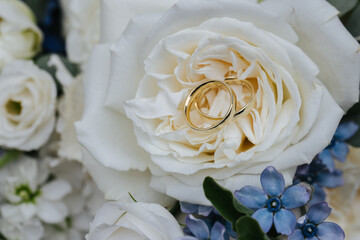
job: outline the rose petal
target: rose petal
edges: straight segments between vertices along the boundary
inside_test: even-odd
[[[166,0],[168,1],[155,0],[150,2],[146,1],[138,0],[124,0],[120,1],[114,0],[104,0],[101,5],[102,11],[108,13],[101,15],[101,30],[102,28],[101,41],[104,42],[111,42],[116,40],[125,29],[129,22],[133,17],[138,16],[144,14],[156,13],[160,13],[171,7],[177,0]]]
[[[360,60],[359,45],[356,41],[346,29],[337,16],[338,11],[326,1],[322,0],[297,0],[293,1],[269,0],[265,0],[262,5],[287,20],[298,34],[299,40],[298,46],[319,66],[320,72],[319,78],[327,87],[336,101],[346,112],[354,103],[358,101],[359,91]],[[346,84],[342,81],[338,79],[346,79]]]

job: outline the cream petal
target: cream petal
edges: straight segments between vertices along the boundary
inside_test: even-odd
[[[132,130],[132,125],[130,120],[120,113],[103,106],[106,96],[107,83],[109,72],[109,66],[110,56],[109,45],[98,45],[95,49],[89,62],[90,67],[92,65],[96,66],[98,61],[102,62],[102,67],[93,68],[89,68],[85,76],[85,105],[83,117],[81,121],[75,124],[77,130],[79,142],[101,163],[105,166],[120,170],[127,170],[131,168],[138,169],[144,171],[146,168],[146,163],[148,156],[141,148],[137,146],[135,136]]]
[[[154,24],[158,21],[160,15],[152,15],[148,14],[133,18],[119,39],[111,47],[110,71],[109,75],[110,79],[108,85],[107,91],[108,93],[104,104],[117,111],[124,113],[123,104],[126,101],[134,98],[140,81],[144,75],[144,64],[139,59],[139,53],[144,42]]]
[[[113,169],[105,167],[99,163],[85,150],[83,152],[84,157],[83,162],[85,166],[88,170],[101,191],[103,191],[107,200],[114,200],[118,201],[131,202],[133,201],[129,195],[130,192],[134,198],[138,201],[147,202],[153,202],[161,204],[165,206],[170,206],[174,200],[168,197],[163,194],[156,192],[149,188],[149,183],[151,175],[149,171],[144,171],[142,172],[134,170],[124,171],[117,171]]]
[[[165,13],[154,29],[149,37],[145,47],[143,57],[147,56],[151,50],[159,40],[180,30],[198,25],[210,18],[226,16],[244,21],[252,22],[257,26],[261,28],[266,29],[271,32],[292,42],[296,42],[297,38],[296,34],[288,24],[274,14],[261,7],[256,4],[246,1],[241,0],[236,2],[229,0],[209,1],[205,4],[200,0],[183,0],[179,1]],[[169,24],[169,22],[175,22],[178,24]]]
[[[346,111],[357,101],[359,96],[360,64],[360,48],[357,42],[345,28],[338,18],[338,11],[331,5],[324,0],[293,0],[289,1],[273,0],[265,0],[262,5],[287,20],[294,30],[298,33],[299,41],[297,45],[317,64],[320,70],[319,79],[323,82],[339,105]]]
[[[53,181],[44,185],[41,189],[42,197],[48,200],[56,201],[61,199],[66,195],[70,193],[72,189],[71,185],[66,181],[62,179],[57,179]]]
[[[320,85],[323,89],[323,96],[318,114],[318,116],[311,129],[297,144],[292,145],[284,150],[270,165],[274,166],[277,170],[281,170],[304,164],[309,164],[319,151],[319,149],[324,149],[329,143],[344,113],[343,111],[328,92],[325,87]],[[263,164],[255,167],[251,167],[245,172],[252,173],[258,173],[260,169],[264,169],[268,164]]]
[[[37,206],[38,204],[37,214],[41,220],[47,223],[53,224],[62,222],[68,214],[68,210],[65,204],[64,203],[59,201],[54,201],[56,202],[46,200],[41,197],[37,199]]]
[[[120,1],[116,0],[103,0],[101,5],[102,13],[107,13],[101,15],[101,42],[112,42],[116,40],[125,29],[129,22],[133,17],[138,16],[143,14],[156,13],[161,13],[173,5],[177,0],[165,0],[167,1],[159,0],[148,1],[138,0],[124,0]]]

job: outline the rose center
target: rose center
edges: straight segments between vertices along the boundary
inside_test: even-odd
[[[20,115],[22,111],[22,106],[21,102],[12,100],[9,100],[5,105],[6,110],[9,114],[14,115]]]
[[[274,197],[270,198],[267,202],[267,206],[268,210],[272,212],[276,212],[280,210],[282,206],[281,201],[280,199],[276,197]]]

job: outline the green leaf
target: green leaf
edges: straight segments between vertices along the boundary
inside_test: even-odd
[[[30,7],[34,14],[38,22],[42,20],[45,16],[46,8],[46,4],[47,0],[24,0],[25,3]]]
[[[349,12],[355,7],[358,2],[358,0],[328,0],[328,2],[338,9],[340,13],[340,17],[344,16],[345,14]]]
[[[0,161],[0,169],[2,169],[2,168],[13,160],[17,158],[18,158],[18,157],[20,153],[18,151],[14,150],[11,150],[5,153],[5,154],[1,156]]]
[[[240,240],[265,240],[269,239],[266,235],[262,230],[258,222],[254,219],[248,216],[244,216],[240,218],[236,221],[236,227],[235,227],[237,234],[237,239]]]
[[[254,213],[254,211],[241,204],[236,198],[233,198],[233,205],[239,212],[244,214],[250,216]]]
[[[346,19],[345,26],[354,37],[359,38],[360,36],[360,2],[353,11],[348,14]]]
[[[223,217],[232,223],[235,224],[236,220],[245,214],[238,211],[238,210],[234,205],[234,197],[232,193],[215,182],[215,180],[210,177],[206,177],[203,183],[203,187],[205,195],[207,198],[219,212]]]

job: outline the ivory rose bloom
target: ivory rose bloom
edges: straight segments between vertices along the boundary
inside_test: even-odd
[[[40,69],[32,62],[19,60],[6,65],[0,75],[0,145],[7,147],[26,151],[38,149],[48,140],[53,130],[55,121],[56,87],[53,79],[47,72]]]
[[[131,169],[142,171],[149,168],[151,175],[150,187],[179,200],[202,204],[208,204],[202,190],[203,179],[210,175],[225,187],[234,190],[246,185],[259,185],[259,174],[268,166],[273,166],[283,174],[287,184],[291,183],[293,175],[297,166],[311,161],[315,155],[327,146],[344,112],[358,100],[359,91],[360,61],[359,45],[346,30],[337,17],[338,11],[324,0],[265,0],[260,3],[244,0],[212,0],[148,1],[141,0],[133,1],[104,0],[102,7],[102,44],[96,47],[89,62],[85,78],[85,107],[83,117],[77,126],[79,140],[99,164],[122,175]],[[213,131],[199,132],[188,127],[184,112],[185,101],[190,91],[200,84],[210,80],[223,81],[230,74],[235,74],[239,80],[246,80],[254,89],[254,105],[248,115],[232,119],[224,126]],[[221,90],[207,92],[202,111],[213,116],[222,116],[229,105],[229,97]],[[249,92],[244,88],[233,87],[240,105],[246,104]],[[94,179],[104,185],[116,184],[104,172]],[[199,126],[207,126],[208,122],[201,117],[194,121]],[[139,178],[138,184],[149,184]],[[99,170],[89,167],[91,173]]]
[[[40,29],[36,25],[34,16],[30,9],[20,0],[0,0],[0,71],[6,63],[18,59],[27,59],[32,57],[41,49],[42,35]]]
[[[173,240],[183,235],[182,231],[177,221],[166,209],[161,206],[156,204],[136,203],[109,202],[104,204],[102,208],[100,208],[96,214],[94,221],[90,224],[90,231],[86,238],[88,240],[114,240],[119,239],[136,240],[140,239],[155,240]]]

